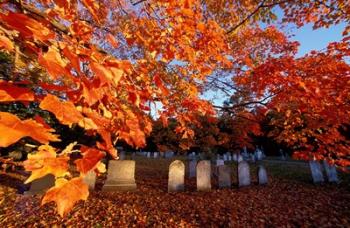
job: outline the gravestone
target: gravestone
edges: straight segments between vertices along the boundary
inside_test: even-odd
[[[313,180],[314,183],[320,183],[324,182],[324,176],[323,178],[322,168],[319,162],[317,161],[309,161],[309,165],[310,167],[311,173]]]
[[[158,152],[154,152],[153,156],[154,155],[153,157],[156,158],[154,159],[158,158]]]
[[[196,168],[197,180],[197,190],[200,191],[210,191],[211,189],[211,165],[209,160],[203,160],[199,162],[198,163]]]
[[[237,162],[239,163],[243,161],[243,156],[240,154],[238,154],[237,157]]]
[[[237,154],[235,152],[232,157],[233,162],[234,161],[237,161]]]
[[[119,154],[119,160],[125,160],[125,151],[120,151]]]
[[[232,161],[232,156],[230,152],[228,155],[228,161]]]
[[[89,189],[90,190],[94,190],[96,181],[96,173],[93,171],[89,171],[85,176],[83,179],[86,184],[88,185]]]
[[[262,151],[259,149],[257,149],[256,152],[256,160],[260,161],[261,159],[262,161]]]
[[[255,155],[256,154],[249,154],[251,155],[250,158],[251,156],[251,161],[255,163],[256,160],[254,159],[256,158]]]
[[[333,183],[338,183],[339,181],[336,168],[334,165],[330,165],[327,161],[324,160],[323,163],[326,173],[328,181],[328,182]]]
[[[196,170],[197,160],[191,160],[189,163],[189,177],[191,178],[196,176]]]
[[[279,151],[280,155],[280,159],[282,160],[286,160],[286,157],[284,152],[281,148]]]
[[[107,179],[102,189],[104,191],[129,191],[136,190],[135,173],[135,161],[131,160],[111,160],[110,159],[108,168]]]
[[[247,186],[250,185],[251,181],[250,176],[250,169],[248,163],[245,161],[241,161],[238,165],[238,183],[239,187]]]
[[[266,169],[265,170],[264,166],[260,165],[258,169],[258,181],[260,185],[266,185],[268,183],[268,179]]]
[[[166,151],[168,152],[165,152],[165,158],[169,158],[173,157],[174,153],[175,152],[170,151]]]
[[[216,166],[219,166],[224,165],[224,160],[218,159],[216,161]]]
[[[224,154],[223,156],[223,160],[226,161],[228,160],[227,155],[228,154]]]
[[[168,192],[172,192],[183,191],[184,189],[184,182],[185,170],[185,166],[183,162],[179,160],[175,160],[170,164],[169,169],[168,188]]]
[[[135,152],[133,152],[131,156],[132,160],[135,160],[136,156],[137,153]]]
[[[230,167],[225,165],[222,165],[218,167],[219,178],[218,179],[219,183],[219,188],[231,188],[231,169]]]
[[[55,178],[53,175],[49,174],[43,177],[32,181],[29,191],[24,192],[24,195],[28,195],[41,194],[45,193],[46,191],[47,190],[55,185]]]
[[[150,158],[151,156],[151,152],[147,152],[147,158]]]

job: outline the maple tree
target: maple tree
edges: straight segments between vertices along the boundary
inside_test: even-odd
[[[341,82],[348,81],[348,64],[344,61],[349,54],[349,40],[347,33],[349,26],[344,30],[344,41],[330,45],[326,52],[312,54],[299,59],[295,58],[298,43],[288,41],[287,37],[275,27],[261,28],[259,22],[272,22],[276,17],[272,10],[277,5],[285,11],[284,21],[295,23],[300,26],[311,21],[317,27],[327,27],[341,21],[349,22],[349,3],[345,1],[282,1],[269,0],[205,1],[188,0],[174,1],[170,0],[112,1],[74,0],[42,0],[32,1],[6,0],[0,2],[0,50],[14,57],[14,66],[10,72],[11,76],[0,80],[0,103],[19,102],[24,104],[37,103],[40,108],[53,114],[61,124],[71,127],[80,126],[89,135],[99,136],[95,146],[71,144],[62,152],[46,144],[61,140],[51,127],[40,119],[21,119],[12,113],[0,112],[0,147],[6,147],[25,137],[29,137],[44,145],[38,147],[38,153],[28,156],[25,167],[33,173],[28,182],[50,173],[56,176],[56,185],[46,195],[43,202],[56,201],[61,215],[66,214],[77,200],[86,199],[87,193],[74,186],[82,186],[81,178],[90,170],[101,171],[100,160],[106,152],[117,159],[117,152],[114,145],[121,140],[136,148],[145,146],[146,138],[152,131],[152,121],[149,116],[150,104],[161,104],[162,108],[157,112],[165,127],[169,117],[177,119],[176,131],[183,138],[190,138],[194,135],[191,127],[199,116],[212,116],[216,112],[209,102],[199,98],[207,83],[213,80],[227,86],[225,78],[229,78],[229,91],[245,88],[252,93],[242,103],[221,107],[225,111],[239,115],[238,123],[243,119],[262,119],[258,116],[276,109],[278,113],[284,113],[288,124],[284,125],[284,139],[290,142],[316,140],[326,142],[311,148],[304,141],[304,155],[312,151],[317,159],[327,157],[341,165],[348,165],[348,149],[346,139],[336,132],[348,122],[349,85]],[[257,124],[234,124],[241,127],[244,137],[240,142],[246,142],[247,132],[252,131],[258,133]],[[307,122],[302,131],[296,126],[298,115],[307,116]],[[73,163],[69,155],[72,150],[80,150],[82,158]],[[75,178],[69,170],[67,164],[76,164],[81,175]],[[66,194],[64,188],[72,191],[70,200],[58,200]],[[302,97],[312,98],[312,106],[305,107],[309,102]],[[322,65],[315,68],[315,62]]]

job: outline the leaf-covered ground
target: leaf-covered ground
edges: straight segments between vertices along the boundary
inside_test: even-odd
[[[195,178],[186,179],[186,191],[182,193],[167,193],[167,171],[170,160],[161,159],[155,160],[138,158],[136,162],[136,180],[139,189],[135,192],[112,192],[108,193],[100,191],[106,176],[100,176],[95,191],[90,194],[89,199],[85,202],[81,202],[63,219],[56,214],[53,202],[40,208],[40,196],[25,196],[17,193],[23,190],[22,180],[26,177],[17,172],[0,176],[0,224],[7,226],[24,227],[42,227],[54,225],[80,227],[128,227],[132,226],[195,227],[260,227],[264,226],[315,227],[350,227],[350,200],[349,175],[342,175],[343,182],[339,186],[328,184],[317,186],[311,184],[311,179],[307,166],[301,163],[284,165],[266,162],[270,183],[266,186],[258,186],[255,181],[256,166],[252,165],[253,184],[249,187],[239,189],[235,186],[231,189],[218,190],[214,180],[212,192],[195,192]],[[236,177],[233,183],[237,183]]]

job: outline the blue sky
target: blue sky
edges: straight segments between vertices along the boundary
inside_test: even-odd
[[[291,26],[290,32],[295,35],[291,39],[299,42],[300,44],[298,56],[302,56],[312,50],[321,50],[327,47],[328,42],[339,41],[342,39],[342,33],[345,27],[345,23],[341,24],[327,28],[322,28],[315,30],[312,29],[312,25],[308,24],[300,28],[299,29]]]

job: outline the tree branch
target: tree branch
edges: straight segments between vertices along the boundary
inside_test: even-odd
[[[250,19],[257,13],[259,12],[261,8],[267,8],[271,7],[284,3],[288,2],[290,0],[286,0],[278,2],[267,4],[265,4],[266,0],[263,0],[254,11],[252,11],[249,15],[236,25],[227,31],[226,34],[229,34],[233,32],[238,29],[238,28],[244,24]]]

